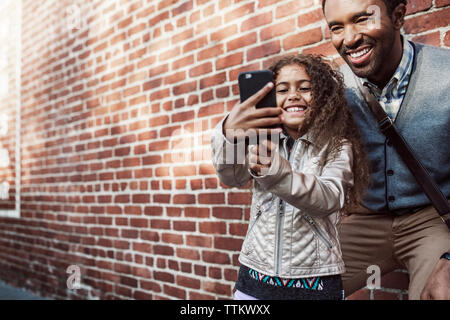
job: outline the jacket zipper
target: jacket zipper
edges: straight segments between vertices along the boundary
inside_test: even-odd
[[[277,237],[276,241],[276,245],[275,266],[275,271],[276,275],[279,275],[279,270],[281,266],[281,250],[282,234],[281,236],[282,231],[282,227],[284,219],[284,210],[283,210],[281,201],[279,198],[277,205],[277,220],[276,224],[277,232],[276,237]]]
[[[332,249],[333,247],[333,246],[329,240],[327,238],[324,232],[317,224],[314,220],[313,218],[306,214],[301,215],[304,217],[306,221],[310,224],[312,228],[321,240],[326,244],[329,249]]]
[[[258,209],[255,220],[254,221],[250,227],[248,233],[249,235],[256,224],[262,213],[261,209],[258,208]]]
[[[281,260],[282,252],[281,254],[282,242],[282,229],[284,221],[285,209],[285,203],[278,198],[276,228],[277,232],[276,237],[275,272],[278,276],[281,266]],[[290,153],[288,153],[287,146],[287,137],[284,141],[284,153],[285,157],[290,162],[291,155],[294,153],[298,143],[298,140],[295,140],[294,144]]]

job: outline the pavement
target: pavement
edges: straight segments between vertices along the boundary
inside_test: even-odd
[[[22,289],[15,288],[6,284],[5,283],[0,281],[0,300],[48,300],[40,297],[33,294]]]

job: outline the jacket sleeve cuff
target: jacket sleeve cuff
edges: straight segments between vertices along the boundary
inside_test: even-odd
[[[283,179],[283,175],[281,175],[283,168],[288,168],[288,171],[290,171],[290,165],[288,161],[280,156],[278,152],[276,152],[272,160],[271,166],[265,170],[259,175],[255,174],[254,172],[249,169],[250,175],[266,190],[270,189],[270,188],[278,183]]]

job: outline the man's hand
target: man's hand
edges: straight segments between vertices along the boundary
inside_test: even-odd
[[[242,103],[237,104],[232,110],[225,121],[223,127],[224,133],[228,139],[232,140],[238,138],[242,138],[248,136],[250,130],[252,130],[251,134],[257,135],[261,128],[267,128],[264,130],[269,130],[269,135],[272,130],[278,132],[282,129],[266,129],[272,126],[282,124],[279,115],[283,112],[276,106],[258,109],[255,106],[264,96],[268,94],[273,87],[273,83],[269,83],[255,94]]]
[[[422,292],[420,298],[423,300],[450,300],[450,261],[446,259],[440,259],[437,263],[432,273],[428,279]]]

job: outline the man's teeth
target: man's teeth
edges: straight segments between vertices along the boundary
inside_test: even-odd
[[[350,53],[350,56],[353,58],[358,58],[362,56],[371,50],[369,49],[371,48],[367,48],[360,51],[354,53]]]
[[[303,111],[307,108],[303,107],[290,107],[285,110],[288,112],[296,112]]]

